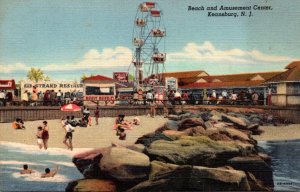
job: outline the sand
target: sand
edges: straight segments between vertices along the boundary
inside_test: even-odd
[[[265,132],[260,135],[254,136],[253,137],[253,138],[259,141],[274,141],[293,140],[300,139],[300,124],[292,124],[290,125],[271,126],[261,126],[260,128]]]
[[[112,129],[115,118],[104,117],[99,119],[99,124],[97,127],[93,119],[93,125],[86,128],[76,127],[75,131],[73,134],[73,144],[74,148],[97,148],[110,146],[112,142],[114,142],[123,145],[129,145],[134,144],[137,139],[144,134],[152,132],[163,125],[168,120],[160,116],[153,118],[146,116],[140,116],[141,121],[141,125],[137,126],[133,126],[133,130],[126,130],[127,136],[126,141],[119,140],[116,135],[116,131]],[[42,124],[42,120],[38,121],[31,121],[25,122],[26,130],[15,130],[11,127],[11,123],[0,123],[0,142],[12,142],[30,145],[36,145],[36,135],[37,127]],[[260,126],[264,133],[258,136],[253,136],[255,140],[262,141],[291,140],[300,139],[300,124],[294,124],[286,126],[284,125],[278,126]],[[48,123],[50,131],[49,148],[67,148],[62,142],[65,136],[65,132],[60,123],[60,120],[48,120]],[[126,119],[131,121],[134,117],[127,117]]]
[[[93,118],[92,126],[84,128],[76,127],[75,132],[73,134],[73,144],[74,148],[95,148],[111,146],[112,141],[122,145],[127,145],[134,144],[137,139],[144,134],[152,132],[164,124],[168,120],[160,116],[153,118],[146,116],[140,116],[141,124],[142,125],[134,126],[132,130],[126,130],[127,137],[125,141],[119,140],[115,130],[113,130],[113,126],[115,118],[103,117],[105,118],[99,118],[99,125],[96,126]],[[43,124],[41,120],[37,121],[29,121],[25,122],[26,130],[15,130],[11,127],[11,123],[0,123],[0,141],[5,142],[13,142],[25,144],[30,145],[36,145],[37,143],[36,137],[37,127]],[[49,144],[49,148],[67,148],[62,142],[64,138],[65,134],[65,130],[61,126],[60,120],[48,120],[49,129],[49,133],[50,137],[48,142]],[[125,120],[132,121],[133,117],[126,117]]]

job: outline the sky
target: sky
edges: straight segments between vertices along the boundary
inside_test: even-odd
[[[136,29],[134,23],[139,4],[144,1],[130,0],[112,0],[108,1],[100,0],[26,0],[0,0],[0,79],[6,79],[25,80],[27,72],[31,67],[40,68],[53,80],[79,80],[83,74],[100,74],[112,77],[112,72],[127,72],[132,70],[131,62],[134,49],[132,44],[133,34]],[[163,12],[161,25],[166,31],[166,36],[159,44],[160,52],[165,52],[167,56],[165,67],[167,72],[195,70],[203,70],[211,74],[226,74],[283,70],[286,65],[295,60],[300,60],[300,1],[294,0],[195,0],[183,0],[179,1],[167,0],[156,1],[159,9]],[[215,7],[219,9],[221,5],[228,6],[252,6],[252,17],[208,17],[208,10],[200,11],[188,11],[188,7]],[[264,6],[271,6],[272,10],[262,11],[253,9],[253,5]],[[221,10],[211,12],[226,12]]]

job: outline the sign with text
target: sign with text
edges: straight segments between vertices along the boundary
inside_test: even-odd
[[[124,82],[122,83],[127,82],[128,82],[128,73],[126,72],[114,72],[113,75],[113,79],[119,82]]]

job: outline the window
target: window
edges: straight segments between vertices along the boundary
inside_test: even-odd
[[[89,86],[87,87],[86,88],[86,95],[114,95],[114,87],[99,87],[93,86]]]

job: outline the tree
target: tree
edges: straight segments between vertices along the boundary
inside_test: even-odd
[[[41,80],[44,80],[45,78],[44,72],[41,69],[37,68],[33,68],[33,67],[28,71],[27,76],[27,78],[30,80],[37,82]]]
[[[132,74],[128,74],[128,81],[130,82],[134,81],[134,76]]]

